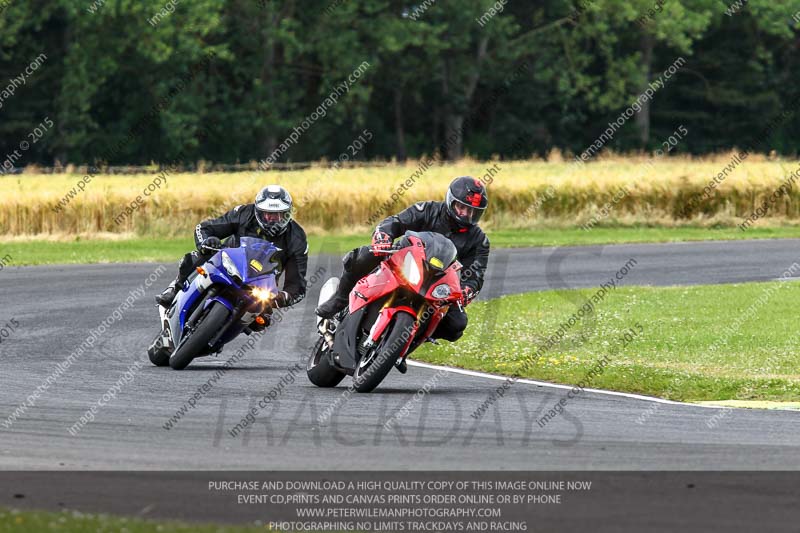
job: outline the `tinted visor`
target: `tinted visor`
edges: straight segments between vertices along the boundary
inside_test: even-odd
[[[460,201],[460,200],[453,198],[451,201],[451,211],[455,217],[465,224],[477,224],[484,212],[486,208],[478,208]]]
[[[290,215],[290,211],[275,212],[263,211],[258,211],[258,216],[260,216],[262,221],[267,224],[272,224],[279,223],[283,221],[287,221],[291,218]]]
[[[257,220],[262,229],[267,232],[269,236],[275,236],[284,230],[287,226],[292,217],[291,209],[280,211],[266,211],[256,208],[256,214]]]

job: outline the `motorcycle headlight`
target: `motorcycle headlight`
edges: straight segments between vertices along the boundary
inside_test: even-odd
[[[262,288],[258,287],[253,287],[251,290],[251,294],[257,299],[262,302],[266,302],[272,299],[274,295],[269,289]]]
[[[432,296],[437,299],[447,299],[451,294],[451,290],[448,284],[443,283],[438,285],[434,288],[432,292]]]
[[[229,275],[233,277],[237,277],[243,279],[239,271],[233,261],[227,253],[223,251],[221,255],[222,257],[222,262],[223,266]]]
[[[421,276],[419,268],[414,258],[411,253],[407,253],[405,257],[402,269],[402,274],[410,284],[415,285],[419,283]]]

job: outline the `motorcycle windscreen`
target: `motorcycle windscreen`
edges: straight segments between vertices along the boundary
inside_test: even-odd
[[[280,275],[282,269],[282,265],[276,256],[279,249],[269,242],[261,239],[249,237],[242,237],[240,240],[240,253],[242,253],[239,266],[242,271],[243,282],[248,282],[256,278],[261,278],[269,274]]]
[[[442,271],[448,267],[456,260],[457,254],[457,249],[451,240],[440,233],[432,232],[407,232],[407,235],[412,235],[417,237],[424,243],[426,260],[427,264],[437,270]]]

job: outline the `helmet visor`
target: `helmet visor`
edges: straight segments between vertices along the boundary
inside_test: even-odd
[[[451,198],[451,205],[450,205],[453,216],[463,223],[473,225],[478,223],[486,208],[481,208],[470,205],[455,198]]]
[[[260,226],[266,231],[270,233],[279,233],[286,227],[291,219],[291,210],[289,209],[281,211],[265,211],[267,210],[256,209],[256,215]]]

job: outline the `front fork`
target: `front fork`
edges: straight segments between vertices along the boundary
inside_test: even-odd
[[[324,319],[318,323],[318,332],[323,338],[329,350],[333,348],[336,325],[333,320],[329,319]]]
[[[422,311],[416,311],[408,306],[402,305],[395,307],[390,306],[394,298],[393,296],[381,310],[367,337],[363,343],[365,351],[372,348],[385,333],[387,327],[397,313],[408,313],[417,318],[413,328],[401,351],[401,355],[395,363],[396,366],[400,366],[405,360],[411,351],[409,348],[412,344],[417,335],[420,325],[420,318]]]

